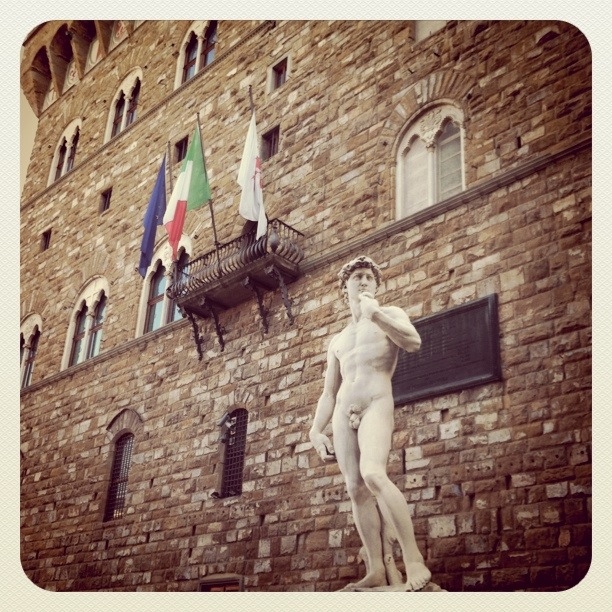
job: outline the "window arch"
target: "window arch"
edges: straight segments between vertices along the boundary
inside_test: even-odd
[[[193,23],[183,40],[177,63],[177,67],[175,83],[175,88],[190,80],[197,73],[205,67],[211,64],[215,60],[218,38],[217,33],[218,25],[218,21],[198,21]]]
[[[53,183],[68,172],[74,167],[81,128],[81,119],[76,119],[69,124],[63,132],[58,142],[52,161],[48,184]]]
[[[151,332],[173,321],[180,319],[182,315],[174,302],[166,295],[166,290],[172,281],[173,266],[172,257],[172,250],[166,239],[154,255],[150,266],[144,279],[141,297],[137,327],[137,336]],[[188,261],[192,250],[190,237],[183,235],[178,245],[178,270],[182,269]]]
[[[141,91],[142,75],[140,67],[131,71],[129,75],[123,80],[115,95],[111,104],[107,124],[105,139],[107,141],[115,137],[136,120]]]
[[[409,123],[400,141],[397,156],[396,191],[397,213],[398,218],[416,213],[463,190],[465,186],[463,160],[463,113],[452,104],[441,104],[430,108]]]
[[[228,497],[242,494],[243,474],[247,433],[248,411],[242,407],[224,415],[220,422],[221,432],[220,441],[222,445],[220,451],[222,455],[220,481],[217,497]]]
[[[20,336],[20,359],[21,381],[21,388],[25,388],[31,384],[35,361],[38,349],[42,328],[42,319],[38,314],[28,315],[21,325]]]
[[[106,318],[109,289],[107,280],[102,277],[97,277],[88,283],[78,296],[70,318],[62,365],[62,369],[76,365],[99,354],[101,349],[103,334],[103,326]]]

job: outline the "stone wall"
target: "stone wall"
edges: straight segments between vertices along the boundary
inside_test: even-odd
[[[327,343],[348,321],[334,275],[347,258],[366,252],[384,266],[380,303],[401,304],[414,319],[496,292],[498,296],[503,381],[399,406],[389,470],[410,504],[419,544],[436,583],[449,590],[560,590],[578,584],[590,562],[590,52],[584,37],[569,24],[554,22],[453,22],[423,42],[412,42],[410,22],[279,22],[273,27],[252,22],[220,22],[218,62],[173,94],[176,52],[189,25],[183,22],[146,22],[76,86],[42,114],[21,208],[22,317],[37,311],[44,320],[32,385],[22,392],[22,564],[33,583],[50,590],[196,590],[202,577],[226,573],[242,575],[246,590],[336,590],[364,570],[357,557],[360,544],[337,465],[323,465],[311,449],[306,434],[321,389]],[[166,144],[191,133],[199,111],[220,240],[239,234],[237,171],[248,126],[248,84],[252,85],[260,133],[280,124],[280,152],[263,166],[266,209],[307,235],[304,276],[289,288],[296,320],[291,326],[279,295],[267,295],[271,329],[263,335],[255,301],[221,314],[227,345],[221,352],[210,320],[205,326],[204,360],[198,361],[189,323],[182,320],[136,340],[136,318],[142,283],[137,270],[143,215]],[[395,152],[403,125],[421,106],[436,98],[459,101],[466,116],[466,193],[416,219],[395,220]],[[61,373],[60,368],[69,317],[83,283],[100,273],[111,283],[102,355]],[[112,450],[107,427],[124,409],[136,412],[143,427],[136,437],[125,517],[102,523]],[[237,406],[250,411],[242,496],[214,500],[219,460],[219,418]],[[123,77],[137,65],[143,69],[140,119],[107,146],[102,141],[110,101]],[[49,187],[46,183],[54,147],[65,125],[79,115],[84,119],[76,169]],[[207,208],[190,214],[186,227],[198,254],[212,248],[212,235]],[[273,94],[265,93],[266,69],[287,53],[291,64],[288,82]],[[98,214],[99,193],[112,184],[111,210]],[[39,253],[39,234],[52,226],[51,249]]]

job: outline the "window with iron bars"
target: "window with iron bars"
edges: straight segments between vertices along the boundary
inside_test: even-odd
[[[104,521],[108,521],[123,516],[127,491],[128,477],[131,461],[134,438],[133,433],[124,433],[117,441],[115,445],[115,450],[111,474],[104,515]]]
[[[220,488],[215,497],[228,497],[242,494],[243,473],[245,453],[248,413],[247,409],[236,409],[221,420],[222,434],[220,440],[224,446]]]

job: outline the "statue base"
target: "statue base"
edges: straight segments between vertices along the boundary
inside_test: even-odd
[[[416,591],[412,591],[406,588],[405,584],[386,585],[375,587],[357,587],[350,584],[338,591],[339,592],[446,592],[446,590],[441,588],[440,586],[430,581],[425,587]]]

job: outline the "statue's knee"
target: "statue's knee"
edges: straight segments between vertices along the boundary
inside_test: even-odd
[[[364,481],[367,487],[372,494],[377,495],[383,488],[385,484],[388,480],[388,477],[385,472],[377,470],[373,471],[370,471],[363,474]]]
[[[355,502],[361,502],[365,498],[367,498],[370,494],[367,488],[362,481],[354,481],[346,482],[348,496]]]

